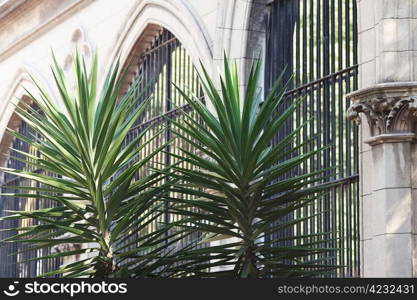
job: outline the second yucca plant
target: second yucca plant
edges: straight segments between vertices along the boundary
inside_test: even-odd
[[[306,276],[313,276],[326,272],[334,267],[327,265],[326,259],[316,259],[320,253],[329,256],[329,249],[324,248],[326,241],[325,233],[286,236],[270,238],[308,218],[291,216],[297,209],[307,206],[325,193],[328,186],[314,187],[314,183],[321,181],[323,172],[309,173],[289,177],[285,175],[323,149],[302,153],[303,146],[295,144],[296,135],[301,127],[273,145],[273,139],[295,111],[300,101],[295,101],[283,110],[286,88],[281,79],[277,80],[265,98],[258,87],[261,66],[259,62],[253,65],[242,94],[236,65],[231,69],[225,56],[224,76],[220,76],[220,91],[203,67],[204,76],[200,79],[203,83],[206,103],[212,103],[212,111],[199,99],[190,97],[188,92],[179,89],[182,95],[193,108],[201,121],[197,121],[186,112],[182,121],[171,120],[175,124],[177,137],[186,141],[194,147],[194,152],[183,148],[179,158],[187,162],[193,168],[176,168],[178,182],[171,187],[176,194],[189,196],[166,198],[172,205],[172,212],[182,217],[177,226],[204,233],[198,244],[206,246],[185,251],[179,259],[185,261],[176,268],[186,276],[250,278]]]

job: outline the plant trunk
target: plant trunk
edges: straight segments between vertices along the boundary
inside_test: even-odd
[[[244,254],[243,261],[243,265],[241,274],[241,278],[259,278],[259,271],[257,265],[257,258],[254,249],[254,245],[250,245],[246,250]]]

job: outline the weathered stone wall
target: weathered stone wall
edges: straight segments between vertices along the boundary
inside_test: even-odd
[[[417,158],[415,121],[417,93],[417,0],[357,0],[358,8],[359,48],[359,91],[349,96],[354,102],[349,111],[350,117],[360,121],[361,142],[360,147],[360,179],[361,273],[362,277],[406,277],[417,276],[417,204],[417,171],[416,166]]]

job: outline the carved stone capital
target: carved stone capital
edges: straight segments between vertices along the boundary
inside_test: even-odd
[[[410,114],[415,110],[411,108],[410,104],[414,102],[417,98],[411,97],[390,97],[388,98],[377,97],[373,98],[368,98],[356,103],[352,103],[347,112],[348,114],[348,119],[353,120],[359,125],[361,124],[361,119],[358,113],[363,113],[366,117],[371,129],[372,136],[391,133],[410,132],[411,128],[410,120],[412,119]]]
[[[364,115],[369,125],[371,137],[366,142],[370,144],[375,144],[389,142],[411,141],[415,139],[414,124],[417,113],[417,82],[409,82],[405,83],[399,82],[394,83],[379,84],[372,87],[360,90],[347,95],[347,98],[351,100],[351,105],[347,111],[347,118],[354,121],[359,125],[362,119],[360,114]]]

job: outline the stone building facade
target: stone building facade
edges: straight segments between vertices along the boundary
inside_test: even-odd
[[[13,129],[19,128],[20,120],[14,112],[14,105],[21,101],[29,101],[23,86],[30,91],[35,88],[28,75],[34,75],[53,95],[58,93],[51,88],[52,76],[49,70],[52,48],[62,66],[69,71],[73,52],[76,47],[89,59],[98,48],[100,67],[106,71],[119,56],[124,64],[130,57],[143,54],[160,28],[166,28],[180,40],[198,69],[199,59],[213,75],[221,68],[224,53],[236,60],[244,78],[251,62],[265,53],[265,13],[269,0],[20,0],[0,1],[0,153],[6,152],[12,141],[5,133],[6,126]],[[360,227],[361,277],[417,277],[417,170],[416,125],[415,120],[417,101],[417,0],[357,0],[358,18],[359,90],[347,96],[353,103],[345,115],[360,124]],[[5,157],[0,157],[0,163],[5,164]]]
[[[359,90],[347,96],[354,102],[348,111],[348,117],[360,123],[361,140],[359,144],[360,160],[360,199],[361,215],[360,219],[361,237],[361,271],[363,277],[417,277],[417,150],[415,142],[416,125],[415,115],[417,84],[416,36],[417,24],[417,0],[358,0],[359,70]]]

